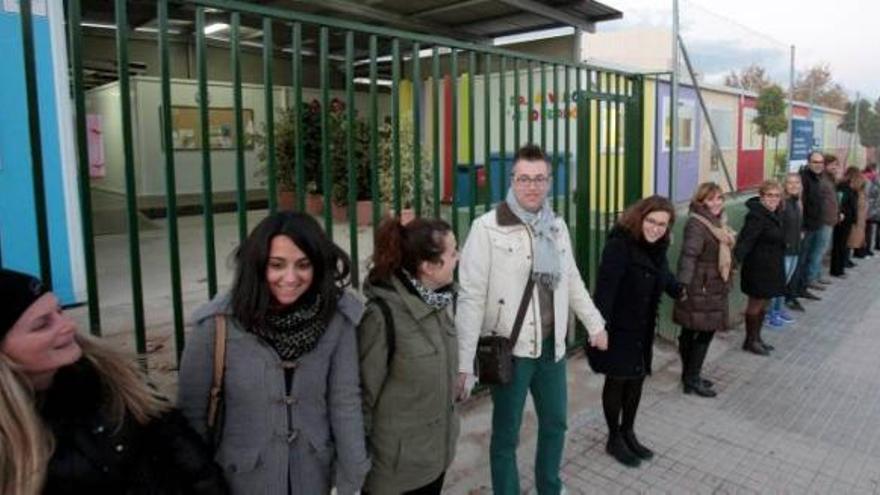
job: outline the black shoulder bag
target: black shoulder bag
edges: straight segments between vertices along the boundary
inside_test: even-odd
[[[494,335],[480,337],[477,348],[476,359],[479,381],[484,384],[493,385],[505,385],[512,379],[514,366],[513,355],[513,349],[518,339],[526,312],[531,300],[535,282],[530,273],[529,278],[521,300],[510,337]]]

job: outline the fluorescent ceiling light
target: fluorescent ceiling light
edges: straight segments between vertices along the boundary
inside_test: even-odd
[[[115,30],[117,25],[111,24],[99,23],[93,22],[82,22],[80,26],[100,29],[104,29]]]
[[[364,77],[353,78],[353,82],[356,84],[369,85],[371,82],[370,78]],[[394,83],[390,80],[384,79],[377,79],[376,82],[377,86],[381,86],[392,87]]]
[[[213,34],[227,29],[229,28],[229,24],[223,23],[214,23],[209,25],[204,28],[204,33],[207,35]]]
[[[492,44],[495,46],[500,46],[531,41],[535,41],[544,39],[553,38],[571,35],[575,32],[574,27],[568,27],[554,28],[500,37],[493,39]]]

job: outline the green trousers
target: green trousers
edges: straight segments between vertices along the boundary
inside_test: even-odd
[[[492,386],[493,412],[490,457],[493,492],[497,495],[520,495],[520,488],[516,457],[520,429],[527,393],[531,392],[538,420],[538,437],[535,464],[535,476],[536,488],[539,495],[558,495],[563,487],[559,475],[565,440],[567,407],[566,370],[565,360],[554,362],[554,341],[552,337],[543,342],[541,357],[536,359],[515,357],[513,380],[505,386]]]

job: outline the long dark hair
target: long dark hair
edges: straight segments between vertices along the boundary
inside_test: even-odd
[[[309,301],[320,295],[322,302],[321,317],[327,324],[334,313],[337,302],[345,287],[349,286],[350,258],[343,250],[329,240],[317,222],[307,214],[285,211],[273,214],[261,221],[236,251],[236,276],[231,291],[231,308],[236,319],[247,329],[263,322],[270,308],[272,297],[266,279],[266,272],[272,240],[279,235],[287,236],[307,257],[313,268],[314,275],[311,286],[302,297]]]
[[[445,249],[444,239],[448,233],[452,231],[451,226],[445,221],[441,219],[431,219],[417,218],[403,226],[397,218],[388,218],[380,226],[377,233],[371,271],[370,269],[369,280],[374,283],[388,280],[395,272],[401,268],[405,269],[411,276],[417,276],[419,266],[423,261],[438,262]]]
[[[670,217],[669,224],[664,235],[658,242],[667,243],[675,220],[675,209],[670,200],[662,196],[657,195],[653,195],[640,200],[629,207],[625,210],[618,221],[618,224],[624,229],[628,231],[633,238],[640,241],[644,239],[642,224],[645,218],[651,213],[658,211],[662,211],[668,213]]]

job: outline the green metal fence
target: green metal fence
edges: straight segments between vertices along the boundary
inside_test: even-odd
[[[555,180],[566,180],[553,188],[553,207],[571,225],[579,267],[586,278],[592,280],[605,235],[624,206],[641,196],[643,124],[642,76],[434,36],[407,32],[231,0],[158,0],[156,46],[160,59],[161,105],[170,294],[177,356],[185,343],[173,138],[169,35],[169,6],[193,16],[196,63],[202,187],[201,193],[208,299],[218,292],[209,119],[206,13],[229,16],[228,52],[233,93],[237,231],[240,240],[248,234],[242,84],[242,28],[245,24],[262,29],[262,48],[268,212],[276,211],[279,180],[275,130],[277,115],[273,94],[273,65],[281,57],[290,57],[295,140],[291,182],[295,185],[296,210],[306,211],[307,181],[311,172],[324,193],[322,220],[328,234],[333,235],[333,191],[344,183],[349,226],[346,247],[354,261],[352,285],[359,288],[357,198],[366,186],[372,199],[371,221],[375,227],[387,208],[399,214],[405,208],[403,163],[413,164],[412,204],[416,215],[432,215],[449,219],[462,242],[473,219],[500,198],[491,191],[506,191],[510,173],[503,165],[524,142],[538,142],[552,158]],[[127,0],[115,0],[116,36],[126,200],[133,327],[137,353],[146,352],[146,334],[130,92]],[[101,306],[92,231],[85,116],[86,94],[83,78],[83,39],[80,0],[68,0],[68,23],[79,164],[79,189],[82,212],[91,332],[101,334]],[[306,112],[302,97],[308,70],[318,70],[320,146],[316,172],[306,168],[311,161],[304,137]],[[333,170],[331,120],[343,119],[345,170]],[[389,141],[392,199],[387,206],[381,198],[380,176]],[[356,94],[366,95],[366,136],[357,136]],[[390,96],[390,141],[385,140],[378,101],[380,96]],[[401,89],[406,79],[411,87],[411,114],[401,115]],[[331,90],[345,92],[343,115],[331,114]],[[467,172],[468,204],[461,204],[459,168]],[[485,185],[478,185],[477,144],[481,145]],[[441,141],[441,112],[452,124],[452,132]],[[358,180],[362,159],[368,164],[367,186]],[[460,106],[466,111],[466,132],[458,129]],[[367,78],[368,91],[355,91],[358,77]],[[366,141],[366,158],[358,155],[355,140]],[[477,143],[477,110],[482,111],[481,142]],[[441,83],[448,80],[448,97],[441,106]],[[403,134],[401,117],[412,124],[411,132]],[[452,173],[450,188],[443,189],[443,175]],[[316,40],[316,49],[305,49],[305,40]],[[535,85],[540,89],[540,108],[536,110]],[[431,98],[420,101],[429,81]],[[36,101],[29,101],[31,115],[36,115]],[[434,178],[432,184],[421,181],[425,173]],[[22,12],[29,12],[28,0],[22,0]],[[482,91],[477,95],[477,78],[483,81]],[[460,140],[468,142],[460,158]],[[379,83],[383,77],[391,79],[387,87]],[[24,68],[33,77],[32,63]],[[521,95],[523,78],[527,95]]]

